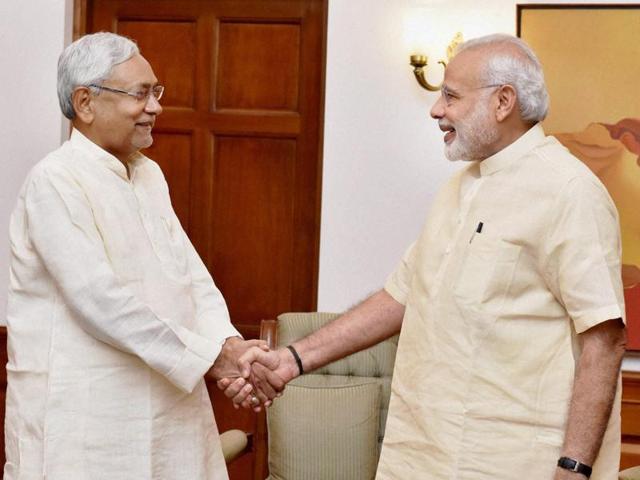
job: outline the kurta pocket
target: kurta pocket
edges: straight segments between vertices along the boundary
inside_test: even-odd
[[[158,231],[158,235],[152,238],[153,246],[162,264],[163,268],[169,275],[175,279],[183,279],[188,272],[188,266],[185,241],[182,228],[177,220],[170,216],[162,216],[157,219],[155,230]]]
[[[511,284],[521,250],[520,246],[509,243],[499,238],[482,233],[474,235],[465,252],[453,288],[453,292],[458,301],[466,305],[475,307],[480,310],[497,311],[501,306],[506,292]]]

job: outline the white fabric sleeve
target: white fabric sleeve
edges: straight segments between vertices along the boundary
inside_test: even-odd
[[[605,188],[594,179],[579,177],[571,180],[559,195],[551,213],[551,226],[544,243],[545,275],[550,289],[564,306],[572,319],[577,333],[581,333],[598,324],[611,319],[624,318],[624,302],[621,275],[621,243],[617,211]]]
[[[160,318],[119,281],[111,267],[88,201],[79,185],[64,170],[52,167],[34,173],[26,190],[25,203],[29,240],[55,282],[65,304],[88,334],[124,352],[135,355],[182,390],[192,391],[213,363],[220,349],[220,345],[178,325],[177,321]]]
[[[406,251],[395,271],[388,277],[384,287],[385,291],[401,304],[406,305],[408,293],[409,293],[412,279],[415,267],[415,257],[416,243],[414,241]]]

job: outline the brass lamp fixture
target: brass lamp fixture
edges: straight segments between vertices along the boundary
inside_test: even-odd
[[[428,58],[424,55],[416,54],[410,56],[410,63],[414,68],[413,72],[419,85],[429,91],[434,92],[440,90],[442,86],[442,82],[436,86],[429,83],[425,76],[425,72],[424,70],[428,63]],[[439,60],[437,63],[442,65],[445,69],[447,64],[451,59],[455,53],[457,46],[464,41],[461,32],[458,31],[447,48],[447,61]]]

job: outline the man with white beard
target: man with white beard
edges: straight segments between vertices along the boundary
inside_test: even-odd
[[[617,212],[605,188],[585,165],[563,148],[555,138],[545,136],[540,123],[547,114],[548,98],[540,63],[525,42],[509,35],[492,35],[464,43],[446,69],[442,94],[430,112],[443,132],[447,158],[468,161],[439,192],[422,233],[379,292],[319,331],[276,352],[249,351],[241,361],[263,363],[286,381],[400,332],[386,431],[376,478],[381,479],[550,480],[592,478],[599,480],[616,480],[620,451],[620,393],[619,370],[625,344],[624,311],[620,269],[621,257]],[[235,402],[247,405],[246,398],[229,379],[218,383]]]

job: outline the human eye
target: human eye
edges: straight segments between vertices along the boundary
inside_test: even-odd
[[[459,97],[456,93],[449,90],[445,87],[444,86],[441,90],[441,95],[446,104],[449,105],[459,98]]]
[[[160,85],[156,85],[151,89],[152,93],[157,100],[160,100],[161,96],[162,97],[164,90],[164,86]]]
[[[132,92],[134,97],[139,101],[142,101],[147,99],[149,95],[149,89],[147,88],[145,89],[140,89],[133,92]]]

